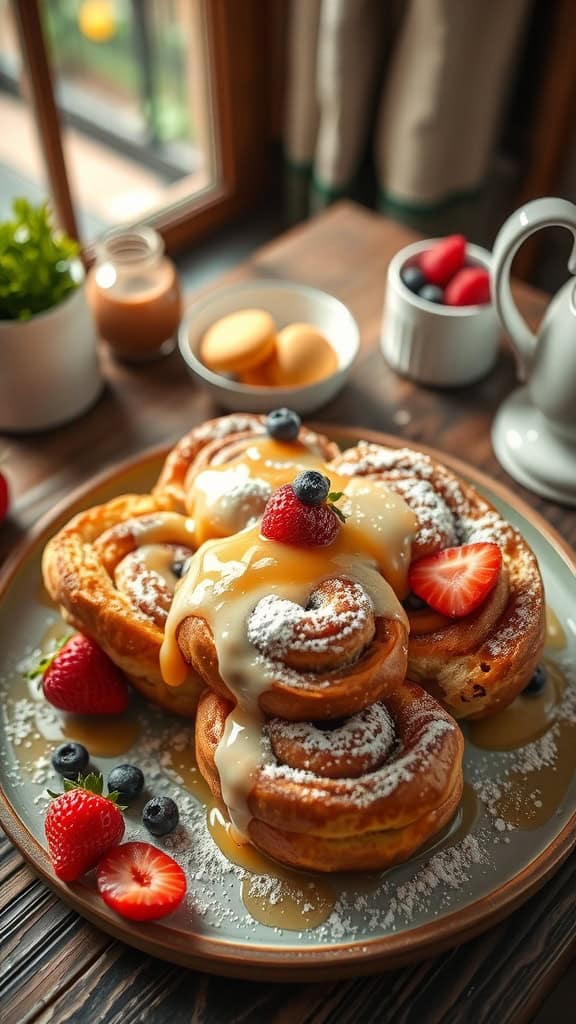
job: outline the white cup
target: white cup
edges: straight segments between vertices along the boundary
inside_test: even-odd
[[[449,306],[428,301],[413,293],[401,280],[401,270],[407,265],[417,263],[417,257],[436,243],[439,239],[427,239],[404,247],[394,256],[389,265],[381,335],[381,349],[389,365],[399,373],[419,383],[435,386],[451,387],[469,384],[486,375],[494,365],[497,356],[500,330],[498,318],[492,304],[461,306]],[[475,244],[467,244],[467,261],[469,265],[478,265],[490,271],[492,254]]]

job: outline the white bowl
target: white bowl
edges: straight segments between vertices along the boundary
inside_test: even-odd
[[[286,406],[302,414],[308,414],[330,401],[342,388],[348,376],[359,349],[359,328],[347,307],[335,297],[315,288],[295,283],[263,279],[243,281],[226,286],[188,308],[179,330],[179,349],[189,371],[200,379],[223,407],[232,411],[266,412],[273,408]],[[270,312],[279,330],[292,323],[305,322],[317,327],[327,338],[338,356],[338,369],[330,376],[307,386],[289,388],[246,385],[210,370],[203,364],[198,355],[201,339],[209,327],[226,315],[246,308],[259,308]]]
[[[381,334],[381,349],[389,365],[399,373],[419,383],[432,386],[451,387],[467,385],[485,376],[493,367],[498,353],[500,326],[493,304],[460,306],[451,306],[433,303],[421,298],[408,289],[401,279],[401,270],[408,264],[415,263],[422,253],[440,239],[427,239],[404,247],[394,256],[389,265]],[[467,263],[491,270],[491,253],[479,246],[468,243],[466,249]]]

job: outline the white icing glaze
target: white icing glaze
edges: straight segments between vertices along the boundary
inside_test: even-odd
[[[193,520],[175,512],[161,511],[153,515],[131,520],[127,525],[138,546],[153,545],[166,543],[181,544],[191,548],[195,547],[195,528]]]
[[[209,539],[228,536],[254,523],[262,515],[267,500],[273,490],[292,481],[302,471],[313,469],[326,473],[327,469],[321,458],[299,442],[280,442],[265,436],[255,438],[237,456],[225,459],[222,463],[215,462],[196,476],[189,487],[186,499],[187,511],[194,516],[197,546]],[[341,491],[347,481],[342,480]]]
[[[199,545],[209,538],[225,537],[238,532],[247,526],[253,525],[261,516],[273,488],[266,480],[252,474],[248,465],[241,462],[236,464],[215,469],[208,469],[200,473],[193,482],[193,503],[196,533],[196,541]]]

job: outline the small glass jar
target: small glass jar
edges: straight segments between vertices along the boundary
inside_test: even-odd
[[[87,296],[95,318],[100,335],[110,346],[116,355],[124,360],[138,362],[150,360],[172,351],[175,345],[175,335],[182,315],[182,301],[178,279],[173,262],[165,256],[163,238],[150,227],[139,226],[132,228],[116,228],[106,233],[96,244],[96,261],[89,272],[87,282]]]

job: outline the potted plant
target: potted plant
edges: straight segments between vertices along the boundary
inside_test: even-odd
[[[13,218],[0,224],[0,430],[20,432],[41,430],[65,423],[83,412],[94,402],[101,390],[102,382],[97,358],[95,328],[84,294],[84,272],[77,243],[54,229],[47,204],[35,207],[23,198],[13,202]]]

